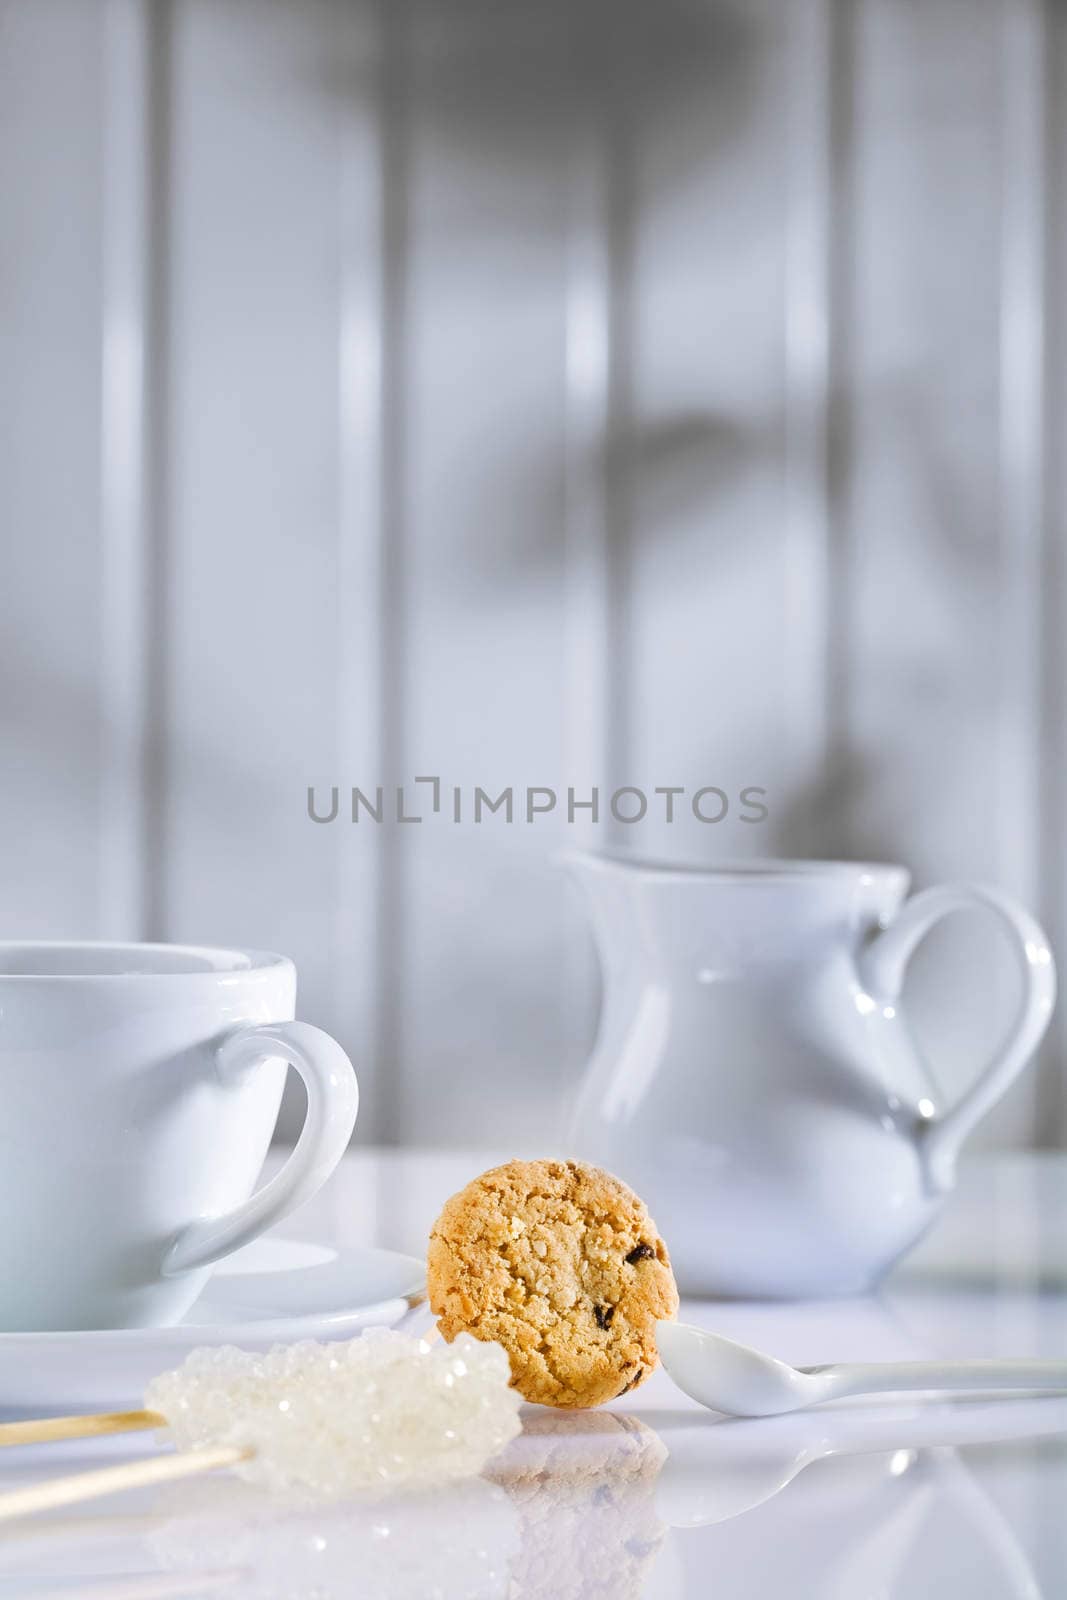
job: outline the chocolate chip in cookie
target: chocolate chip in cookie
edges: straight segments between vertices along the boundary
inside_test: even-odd
[[[646,1243],[643,1242],[638,1245],[626,1255],[625,1259],[627,1263],[633,1265],[641,1260],[654,1258],[656,1253],[654,1249]]]

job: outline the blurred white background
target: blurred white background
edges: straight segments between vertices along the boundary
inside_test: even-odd
[[[1040,912],[1062,957],[1067,908],[1061,691],[1067,574],[1063,562],[1065,19],[1062,5],[1025,0],[31,0],[0,0],[0,935],[164,938],[277,947],[298,960],[302,1014],[339,1034],[364,1083],[361,1141],[547,1142],[588,1050],[597,990],[581,912],[551,853],[579,841],[686,859],[781,853],[903,859],[921,882],[972,876],[1007,886]],[[434,774],[450,787],[764,786],[769,822],[639,826],[447,820],[393,828],[345,822],[343,791]],[[923,1040],[947,1090],[972,1075],[1011,1011],[1012,987],[995,931],[963,923],[946,928],[917,961],[913,999]],[[987,1141],[1067,1143],[1063,1019],[1056,1020],[1043,1062],[997,1114]],[[342,786],[341,820],[317,827],[305,810],[308,786]]]

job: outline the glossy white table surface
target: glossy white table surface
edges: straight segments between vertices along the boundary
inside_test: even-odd
[[[905,1600],[1033,1600],[1067,1595],[1067,1398],[847,1403],[787,1419],[726,1422],[689,1403],[661,1373],[610,1409],[570,1415],[528,1408],[525,1434],[496,1466],[492,1482],[478,1480],[435,1499],[311,1512],[286,1511],[235,1481],[220,1476],[0,1528],[0,1596],[72,1595],[126,1600],[216,1594],[259,1600],[400,1600],[519,1600],[523,1597],[755,1600]],[[682,1315],[799,1362],[954,1355],[1067,1356],[1067,1158],[1014,1157],[972,1160],[940,1226],[876,1300],[794,1305],[684,1304]],[[494,1156],[409,1151],[353,1154],[323,1196],[284,1230],[290,1235],[335,1244],[375,1242],[420,1254],[440,1201]],[[0,1488],[54,1469],[55,1456],[10,1454],[1,1464]],[[145,1448],[116,1440],[101,1447],[60,1447],[63,1471]]]

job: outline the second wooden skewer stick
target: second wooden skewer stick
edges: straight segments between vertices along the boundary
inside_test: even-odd
[[[0,1494],[0,1522],[139,1488],[144,1488],[234,1466],[254,1458],[254,1449],[236,1446],[219,1446],[187,1452],[177,1452],[58,1478]]]

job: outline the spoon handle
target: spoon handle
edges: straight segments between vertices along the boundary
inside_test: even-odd
[[[888,1393],[904,1391],[965,1390],[1034,1390],[1067,1391],[1067,1360],[975,1360],[969,1361],[835,1364],[831,1366],[803,1368],[804,1372],[824,1380],[827,1399],[871,1393]]]

